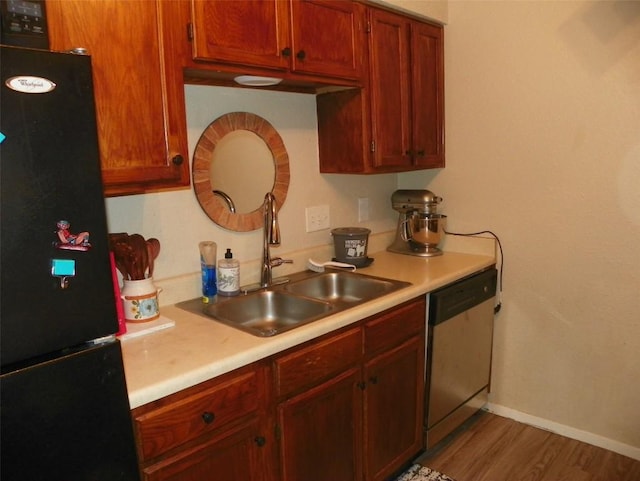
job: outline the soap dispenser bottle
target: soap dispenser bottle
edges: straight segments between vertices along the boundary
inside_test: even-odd
[[[227,248],[223,259],[218,262],[218,294],[224,296],[234,296],[240,294],[240,266],[238,260],[234,259],[231,249]]]

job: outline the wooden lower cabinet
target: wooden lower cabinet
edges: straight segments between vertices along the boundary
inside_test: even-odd
[[[175,455],[143,469],[143,481],[200,481],[213,478],[217,481],[233,481],[246,480],[267,481],[267,471],[259,451],[265,447],[258,444],[265,442],[264,437],[255,436],[260,430],[258,420],[253,420],[224,432]]]
[[[373,317],[364,324],[365,357],[363,378],[366,385],[364,392],[364,479],[368,481],[381,481],[390,477],[424,447],[423,427],[424,405],[426,300],[422,297]]]
[[[198,481],[210,479],[218,481],[382,481],[395,474],[423,449],[423,423],[425,350],[425,297],[421,297],[266,359],[135,409],[132,413],[136,433],[142,478],[146,481]]]
[[[212,479],[219,481],[234,481],[243,480],[272,481],[276,479],[277,446],[273,428],[269,388],[271,375],[268,364],[258,362],[137,408],[132,412],[142,479],[146,481],[198,481]]]
[[[364,413],[364,471],[366,480],[385,480],[423,448],[423,400],[424,384],[420,381],[424,371],[424,344],[421,336],[414,336],[401,345],[372,359],[366,364],[364,377],[367,381],[367,387],[364,391],[366,409]]]
[[[328,381],[278,405],[278,420],[281,432],[280,446],[282,479],[286,481],[350,481],[362,479],[360,458],[362,431],[361,409],[362,391],[358,386],[360,375],[359,369],[353,368]]]
[[[331,335],[291,351],[275,361],[276,391],[280,393],[277,419],[280,436],[280,460],[283,481],[314,480],[351,481],[356,480],[381,481],[393,475],[423,449],[423,423],[425,351],[425,299],[421,297],[361,322],[357,328]],[[297,361],[297,372],[303,375],[307,387],[302,391],[280,389],[280,379],[289,379],[287,366],[293,371]],[[348,340],[361,339],[361,345],[355,346]],[[341,364],[345,359],[352,359],[347,365]],[[317,374],[316,384],[309,387]],[[354,350],[361,353],[354,359]]]

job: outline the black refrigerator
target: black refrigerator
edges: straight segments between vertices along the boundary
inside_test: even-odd
[[[90,56],[14,47],[0,46],[0,254],[0,359],[0,480],[5,481],[116,481],[140,480],[120,345],[114,334],[118,329],[100,168]]]

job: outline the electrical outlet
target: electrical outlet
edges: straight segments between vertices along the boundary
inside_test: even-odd
[[[358,221],[361,222],[368,221],[369,219],[369,199],[367,198],[358,198]]]
[[[327,205],[308,207],[305,209],[306,225],[306,232],[312,232],[327,229],[330,227],[330,221],[329,206]]]

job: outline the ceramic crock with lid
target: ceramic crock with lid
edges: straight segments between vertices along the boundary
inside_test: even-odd
[[[368,242],[368,237],[371,231],[366,228],[350,227],[335,228],[331,232],[334,241],[335,255],[335,261],[356,265],[356,267],[362,267],[368,264],[369,260],[367,256]]]

